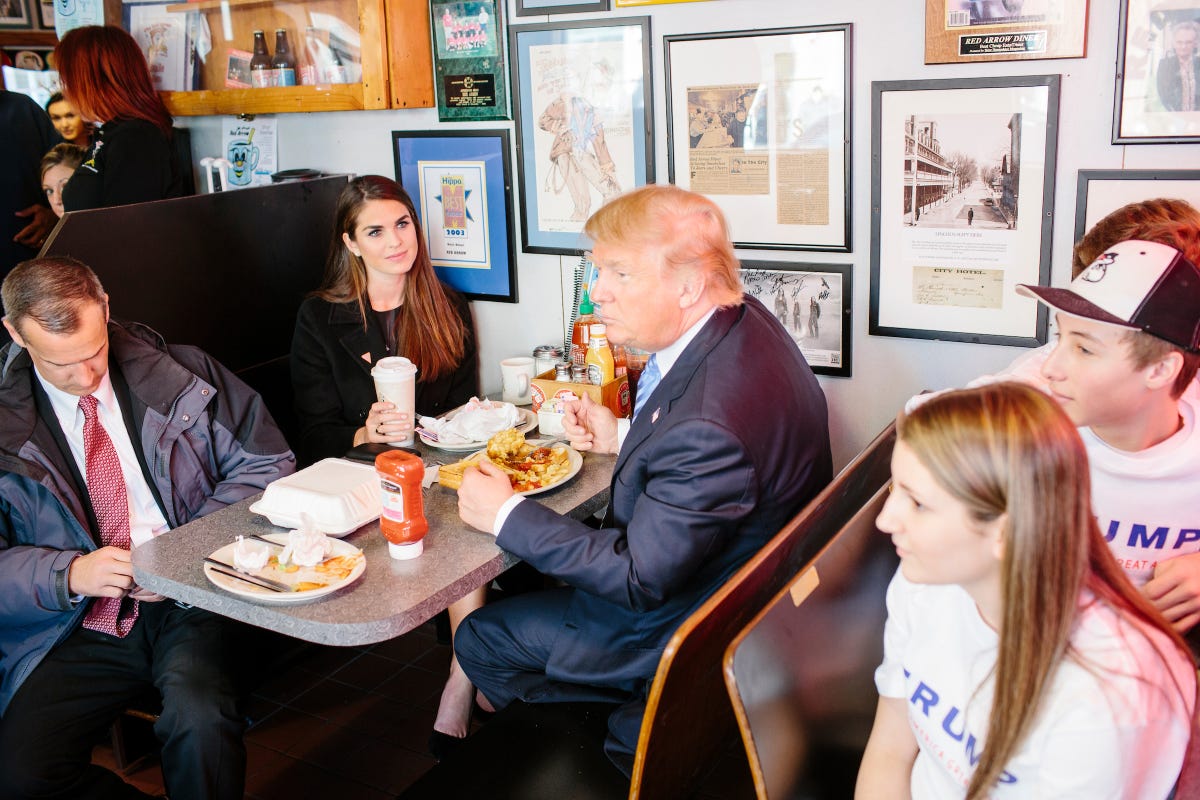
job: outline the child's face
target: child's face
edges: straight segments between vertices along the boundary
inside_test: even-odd
[[[1151,390],[1146,384],[1147,373],[1155,367],[1137,368],[1130,353],[1130,344],[1126,341],[1127,329],[1061,313],[1057,313],[1058,343],[1041,370],[1055,398],[1077,426],[1090,428],[1106,442],[1118,438],[1105,434],[1136,426],[1140,414],[1145,413]]]
[[[58,164],[48,169],[42,177],[42,187],[53,211],[60,217],[65,213],[62,196],[63,189],[75,170],[62,164]]]

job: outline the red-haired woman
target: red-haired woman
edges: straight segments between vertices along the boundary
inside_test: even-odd
[[[63,193],[65,210],[72,211],[137,203],[181,196],[183,192],[183,176],[173,148],[172,118],[153,86],[144,55],[133,37],[116,26],[86,26],[67,32],[54,51],[65,95],[83,119],[98,126],[89,153]]]

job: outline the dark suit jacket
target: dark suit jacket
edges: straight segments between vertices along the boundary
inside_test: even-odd
[[[532,501],[518,503],[498,535],[498,545],[576,589],[546,668],[549,679],[639,691],[654,673],[664,645],[677,626],[832,478],[826,403],[816,379],[788,333],[761,303],[748,296],[742,306],[716,311],[649,398],[624,441],[613,474],[610,510],[600,531],[561,516]]]
[[[1156,79],[1159,97],[1165,108],[1170,111],[1180,111],[1182,107],[1182,81],[1179,59],[1172,53],[1159,62]],[[1200,59],[1192,58],[1191,65],[1193,77],[1193,110],[1200,111],[1200,72],[1197,68],[1200,64]]]
[[[385,341],[374,314],[368,313],[365,330],[356,303],[331,303],[311,296],[299,308],[290,355],[290,365],[296,411],[300,426],[299,459],[301,464],[309,464],[323,458],[342,456],[352,445],[355,431],[363,425],[370,408],[377,398],[370,372],[375,362],[387,355]],[[467,336],[464,357],[456,370],[433,381],[426,381],[418,371],[414,404],[419,415],[435,416],[463,404],[479,392],[477,345],[468,304],[461,296],[451,293],[456,310],[465,324]],[[369,363],[361,357],[367,351],[370,355]]]

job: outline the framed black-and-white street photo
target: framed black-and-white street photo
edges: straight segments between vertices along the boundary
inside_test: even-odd
[[[1045,284],[1049,279],[1060,76],[1038,76],[873,83],[871,281],[869,329],[870,334],[1033,347],[1046,342],[1047,315],[1043,306],[1014,292],[1017,283]]]
[[[668,102],[668,176],[670,183],[707,195],[723,209],[736,246],[745,248],[848,252],[850,248],[850,24],[828,26],[664,36]]]
[[[510,26],[511,87],[516,125],[523,250],[538,253],[575,254],[587,249],[580,237],[584,222],[606,199],[654,180],[653,116],[650,71],[650,26],[649,17],[623,17],[612,19]]]
[[[1177,143],[1200,142],[1200,0],[1177,0],[1173,2],[1154,0],[1120,0],[1119,33],[1112,143]]]
[[[433,266],[442,280],[471,300],[517,302],[516,264],[511,227],[512,209],[511,204],[512,188],[508,132],[502,129],[490,130],[471,129],[422,132],[394,131],[392,135],[397,180],[403,185],[416,206]]]
[[[816,374],[844,377],[852,376],[851,343],[852,265],[743,261],[741,274],[744,290],[772,310],[793,339]]]
[[[1200,210],[1200,170],[1080,170],[1078,174],[1074,236],[1073,241],[1078,242],[1088,230],[1107,215],[1128,204],[1156,198],[1181,199]]]

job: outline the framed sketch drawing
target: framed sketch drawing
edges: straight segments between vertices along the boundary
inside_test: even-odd
[[[1200,210],[1200,170],[1079,170],[1078,177],[1074,236],[1073,241],[1078,242],[1088,230],[1107,215],[1127,204],[1157,198],[1177,199],[1186,201]]]
[[[869,330],[870,334],[1033,347],[1046,342],[1047,316],[1044,307],[1015,293],[1016,283],[1045,284],[1049,276],[1060,77],[1038,76],[873,83],[871,280]]]
[[[925,0],[925,64],[1023,60],[1085,57],[1086,51],[1088,0]]]
[[[24,30],[34,28],[33,20],[27,0],[0,0],[0,30]]]
[[[528,252],[566,254],[582,253],[586,246],[580,238],[584,222],[606,199],[654,180],[652,95],[649,49],[650,25],[648,17],[624,17],[616,19],[510,26],[511,81],[517,137],[523,248]]]
[[[789,333],[816,374],[851,378],[852,265],[743,261],[741,274],[744,290],[772,310]]]
[[[1164,3],[1157,0],[1120,0],[1119,31],[1112,143],[1200,143],[1200,0],[1180,0]]]
[[[827,26],[664,37],[668,108],[668,175],[670,183],[708,195],[725,212],[737,248],[850,251],[850,24]]]
[[[393,131],[392,136],[397,180],[403,185],[415,204],[433,266],[441,279],[471,300],[517,302],[516,262],[510,229],[512,184],[509,163],[508,131],[473,129],[435,132]]]

